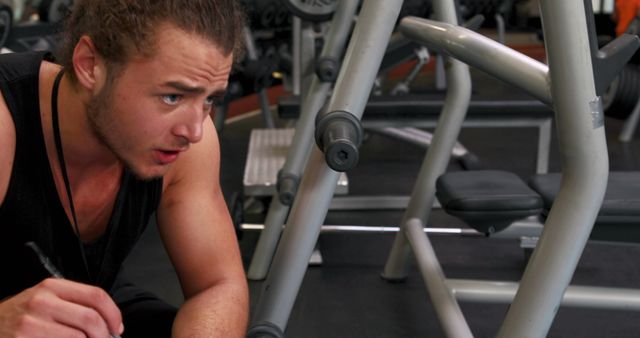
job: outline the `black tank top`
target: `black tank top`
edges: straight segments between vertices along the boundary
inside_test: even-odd
[[[122,263],[148,224],[151,214],[157,209],[161,195],[162,178],[150,181],[138,180],[128,169],[124,172],[112,214],[104,235],[93,243],[84,245],[91,277],[87,273],[83,261],[79,242],[65,213],[56,190],[46,151],[42,130],[39,105],[39,71],[42,60],[51,60],[50,54],[34,53],[0,55],[0,89],[12,116],[16,132],[16,148],[12,172],[6,196],[0,208],[0,300],[34,285],[49,276],[39,262],[36,255],[23,244],[29,241],[36,242],[67,279],[100,286],[108,291],[113,283]]]

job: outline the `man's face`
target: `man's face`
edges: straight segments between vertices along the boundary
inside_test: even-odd
[[[226,87],[232,64],[232,55],[224,56],[214,44],[198,36],[186,32],[166,23],[160,26],[156,34],[157,44],[154,54],[149,58],[135,57],[125,65],[113,81],[108,80],[100,90],[87,104],[87,114],[94,134],[141,179],[150,179],[164,175],[171,164],[178,159],[180,152],[187,150],[190,144],[201,141],[204,120],[208,117],[216,100],[221,98]]]

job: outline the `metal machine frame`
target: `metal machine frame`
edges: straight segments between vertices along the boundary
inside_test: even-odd
[[[560,192],[546,220],[542,235],[519,284],[508,282],[446,280],[424,228],[435,198],[435,180],[444,172],[465,116],[471,92],[471,83],[467,65],[448,57],[446,70],[449,87],[445,105],[430,148],[424,161],[383,274],[386,279],[405,279],[408,256],[413,251],[444,332],[450,337],[471,337],[472,333],[461,311],[456,299],[492,302],[512,302],[497,337],[541,337],[546,335],[561,304],[581,306],[640,310],[640,290],[569,286],[570,281],[589,236],[605,192],[608,170],[608,161],[601,102],[596,90],[586,19],[584,0],[540,0],[548,66],[458,26],[453,1],[433,1],[435,18],[441,22],[412,18],[403,19],[400,29],[410,37],[447,53],[523,89],[554,108],[562,159],[563,179]],[[282,336],[333,195],[339,173],[329,168],[321,151],[315,147],[306,168],[294,203],[255,311],[249,337],[278,337]],[[328,108],[329,112],[347,112],[360,119],[376,76],[385,48],[402,4],[402,0],[367,0],[363,6]]]

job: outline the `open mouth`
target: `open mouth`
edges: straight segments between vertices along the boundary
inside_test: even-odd
[[[174,162],[177,158],[180,152],[181,151],[163,150],[157,150],[154,152],[157,160],[160,164],[168,164]]]

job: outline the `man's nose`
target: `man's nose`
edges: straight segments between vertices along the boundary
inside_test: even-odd
[[[185,116],[180,122],[174,129],[174,134],[177,136],[183,137],[191,143],[197,143],[202,139],[203,135],[203,125],[204,119],[207,115],[207,114],[202,107],[197,108],[195,107],[191,107],[188,112],[185,112]]]

